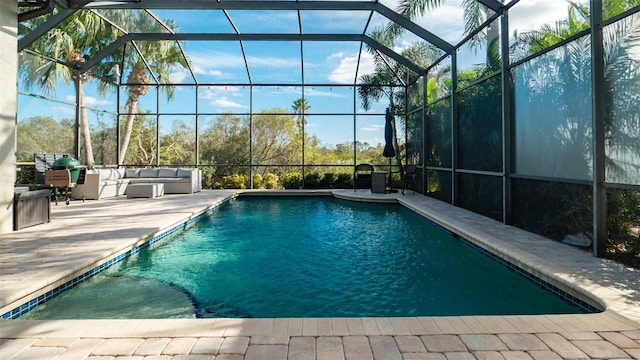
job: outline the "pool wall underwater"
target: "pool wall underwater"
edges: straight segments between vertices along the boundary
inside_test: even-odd
[[[2,319],[16,319],[41,305],[67,290],[72,288],[109,268],[145,248],[187,227],[195,222],[217,210],[221,205],[237,197],[232,196],[187,219],[183,222],[157,233],[128,248],[121,251],[102,261],[96,266],[88,270],[80,270],[69,280],[58,286],[50,286],[51,289],[40,295],[23,302],[2,314]],[[450,229],[446,224],[436,221],[424,213],[400,201],[384,199],[376,202],[366,198],[366,202],[387,203],[393,202],[401,204],[426,218],[430,222],[437,225],[444,231],[459,239],[460,241],[519,274],[544,289],[551,292],[568,303],[576,306],[586,313],[600,312],[604,306],[596,307],[589,302],[598,303],[597,299],[593,299],[588,295],[574,289],[569,284],[565,284],[560,281],[555,282],[546,275],[538,276],[535,269],[528,271],[517,265],[517,261],[510,259],[494,249],[490,249],[487,245],[473,240],[472,234],[461,235],[456,229]],[[278,196],[286,195],[290,196],[303,195],[325,196],[333,194],[330,192],[315,192],[311,193],[297,192],[293,194],[284,194],[280,192]],[[262,192],[251,192],[249,193],[240,193],[236,196],[266,195]],[[345,200],[360,201],[364,200],[353,197],[335,196]],[[272,192],[268,195],[277,195]],[[584,300],[588,298],[590,302]]]

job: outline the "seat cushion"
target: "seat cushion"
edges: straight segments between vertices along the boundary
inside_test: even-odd
[[[132,169],[126,169],[125,172],[125,178],[138,178],[140,174],[140,170],[142,170],[138,168],[134,168]]]
[[[177,169],[171,168],[162,168],[158,170],[158,174],[157,177],[162,178],[175,178],[177,173]]]
[[[158,169],[154,168],[144,168],[146,169],[141,169],[139,175],[140,178],[157,178],[158,176]]]

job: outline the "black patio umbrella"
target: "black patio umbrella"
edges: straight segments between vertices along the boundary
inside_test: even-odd
[[[383,156],[389,158],[389,173],[388,184],[391,189],[391,167],[392,159],[396,154],[393,126],[394,128],[393,120],[393,116],[389,108],[387,108],[385,118],[385,144],[383,152]]]

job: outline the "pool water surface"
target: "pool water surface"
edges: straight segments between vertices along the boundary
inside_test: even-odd
[[[229,202],[183,231],[172,235],[69,291],[40,306],[22,318],[39,319],[217,317],[379,317],[460,315],[580,313],[579,309],[491,259],[414,212],[396,204],[373,205],[325,197],[242,197]]]

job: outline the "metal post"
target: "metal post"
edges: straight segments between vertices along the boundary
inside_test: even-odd
[[[452,70],[452,83],[451,106],[451,134],[452,138],[451,161],[452,166],[451,171],[451,204],[456,205],[457,195],[457,184],[458,184],[456,171],[458,162],[457,160],[458,134],[458,106],[457,101],[458,97],[457,92],[457,49],[451,54],[452,58],[451,68]]]
[[[353,92],[353,148],[353,180],[354,192],[356,191],[355,176],[356,178],[355,167],[357,164],[357,138],[356,134],[357,128],[357,117],[356,113],[357,109],[356,101],[357,97],[357,87],[354,83]]]
[[[426,195],[428,187],[427,164],[428,155],[427,152],[428,147],[427,144],[427,101],[427,86],[429,78],[428,77],[428,72],[424,75],[422,92],[421,97],[422,95],[422,129],[421,133],[422,139],[422,148],[421,159],[417,162],[421,164],[423,169],[421,179],[422,193]]]
[[[509,56],[509,41],[508,18],[508,10],[501,15],[501,24],[500,28],[501,44],[502,88],[502,137],[503,167],[503,223],[507,224],[511,223],[512,210],[511,187],[511,182],[510,175],[512,171],[512,125],[513,119],[511,109],[512,92],[511,77],[509,66],[510,59]]]
[[[122,164],[119,163],[121,147],[120,144],[120,133],[121,103],[120,105],[121,99],[120,100],[121,92],[121,86],[119,83],[117,86],[117,97],[116,102],[117,106],[116,115],[116,126],[115,130],[116,134],[116,166],[119,168]]]
[[[195,86],[195,97],[196,95],[195,104],[196,109],[195,118],[195,163],[196,169],[199,165],[199,147],[200,149],[199,142],[199,95],[200,87],[197,83]]]
[[[157,101],[156,108],[156,149],[157,147],[156,154],[156,166],[160,166],[160,111],[160,89],[159,85],[156,85],[156,103]]]
[[[253,104],[254,87],[252,83],[249,86],[250,95],[249,124],[249,167],[250,171],[249,172],[252,179],[253,163],[253,117],[254,113]]]
[[[409,150],[408,146],[409,140],[408,134],[409,132],[409,85],[407,80],[407,85],[404,86],[405,94],[404,112],[405,120],[405,132],[404,136],[405,146],[405,157],[404,161],[405,165],[409,164],[408,158]],[[402,160],[400,165],[401,177],[402,175]]]
[[[80,121],[82,114],[82,110],[80,104],[83,103],[81,98],[83,95],[80,90],[81,82],[81,78],[80,80],[81,75],[78,70],[74,70],[75,75],[74,82],[76,94],[76,109],[75,129],[74,127],[75,133],[74,145],[75,153],[75,157],[80,160],[80,142],[79,140],[81,135],[80,132]]]
[[[604,100],[606,94],[604,78],[604,61],[602,15],[602,0],[591,0],[591,42],[592,84],[592,116],[593,138],[593,240],[593,256],[604,257],[606,250],[606,191],[604,186],[605,180],[605,108]]]

